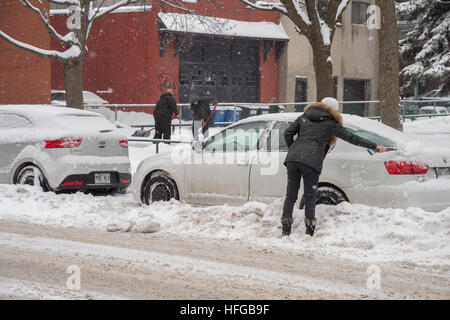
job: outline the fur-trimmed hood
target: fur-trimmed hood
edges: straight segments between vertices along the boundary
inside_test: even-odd
[[[313,121],[323,121],[333,119],[337,122],[343,127],[343,120],[342,116],[338,111],[331,107],[325,104],[319,102],[307,105],[304,110],[304,115]],[[335,145],[337,141],[337,137],[333,136],[328,143],[331,147]]]

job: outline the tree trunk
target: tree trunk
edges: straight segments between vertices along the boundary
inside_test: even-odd
[[[83,95],[82,90],[83,90],[82,67],[82,61],[69,61],[64,64],[65,85],[66,89],[66,101],[67,107],[83,109]]]
[[[320,101],[326,97],[334,97],[334,87],[332,67],[331,55],[331,50],[330,46],[326,46],[319,40],[317,41],[311,42],[313,54],[313,62],[316,78],[316,101]]]
[[[376,0],[376,5],[380,8],[381,16],[381,27],[379,31],[379,96],[381,116],[381,122],[395,129],[402,131],[403,127],[401,121],[399,99],[399,58],[398,35],[397,21],[395,13],[395,5],[394,0]]]

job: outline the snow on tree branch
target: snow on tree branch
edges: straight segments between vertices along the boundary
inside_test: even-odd
[[[40,9],[32,5],[29,0],[19,0],[21,4],[33,11],[38,15],[40,19],[43,24],[49,31],[51,35],[55,38],[61,43],[67,44],[67,45],[71,43],[78,43],[78,42],[72,31],[65,36],[60,35],[51,25],[49,19],[45,17]],[[39,3],[42,4],[41,0]]]
[[[439,80],[441,85],[439,94],[445,94],[450,92],[450,54],[449,50],[450,44],[450,6],[434,1],[419,0],[412,2],[405,2],[397,4],[396,8],[397,14],[399,20],[413,22],[413,26],[404,39],[399,42],[400,56],[405,67],[401,70],[400,75],[404,83],[402,87],[402,93],[407,94],[410,89],[415,86],[417,82],[424,84],[430,79],[435,79]]]
[[[269,10],[271,11],[276,10],[282,12],[283,14],[287,14],[287,11],[283,4],[279,3],[271,3],[263,1],[252,2],[248,0],[240,0],[243,2],[249,6],[250,6],[257,9],[264,10]]]
[[[47,2],[62,5],[76,5],[80,6],[80,4],[79,0],[46,0]]]
[[[47,50],[39,48],[35,46],[24,43],[13,38],[8,35],[2,31],[0,31],[0,36],[12,44],[16,47],[35,54],[44,58],[47,58],[64,62],[78,57],[81,55],[81,51],[79,47],[75,45],[71,46],[67,51],[61,52],[53,50]]]
[[[337,22],[339,21],[340,17],[347,6],[349,4],[349,0],[342,0],[340,3],[336,12],[335,19],[334,21]]]
[[[91,22],[123,6],[136,3],[141,0],[123,0],[118,2],[113,5],[106,7],[101,7],[101,5],[99,5],[95,11],[94,13],[90,8],[89,21]]]

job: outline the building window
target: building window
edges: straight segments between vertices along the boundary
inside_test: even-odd
[[[367,12],[370,5],[370,3],[354,1],[352,3],[352,24],[367,25],[368,14]]]

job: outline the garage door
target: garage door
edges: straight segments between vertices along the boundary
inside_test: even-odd
[[[259,102],[259,41],[255,40],[243,40],[203,37],[195,37],[189,47],[184,49],[180,54],[180,69],[179,73],[180,77],[179,81],[180,89],[179,95],[181,104],[189,102],[193,96],[208,96],[218,102]]]

